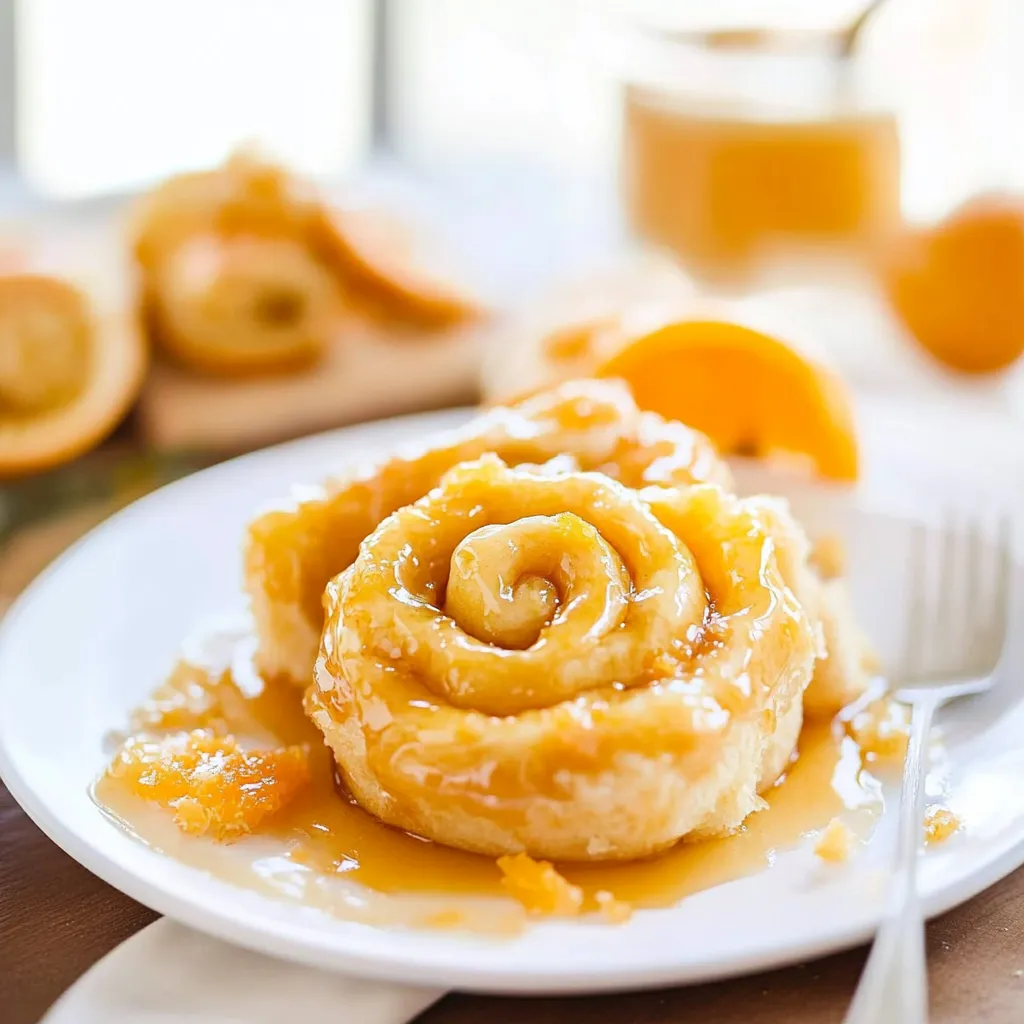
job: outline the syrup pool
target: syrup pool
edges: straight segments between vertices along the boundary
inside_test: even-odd
[[[312,783],[296,800],[251,833],[229,844],[180,832],[168,812],[133,795],[120,780],[105,774],[94,787],[94,798],[110,817],[142,842],[220,879],[272,896],[366,923],[468,928],[490,932],[513,932],[523,925],[526,912],[506,894],[495,859],[455,850],[385,826],[347,799],[336,783],[333,761],[315,728],[302,711],[301,692],[291,684],[262,681],[252,667],[253,640],[238,633],[223,633],[187,652],[167,681],[130,717],[129,732],[155,734],[203,727],[230,733],[251,746],[309,745]],[[835,816],[844,819],[862,842],[869,838],[882,807],[879,782],[864,769],[858,744],[833,722],[808,723],[801,734],[798,754],[784,776],[765,796],[767,807],[749,818],[742,831],[730,837],[691,844],[683,843],[656,858],[621,864],[558,864],[558,871],[585,891],[585,909],[596,909],[595,895],[602,890],[638,909],[668,907],[690,895],[769,868],[777,851],[805,844]]]

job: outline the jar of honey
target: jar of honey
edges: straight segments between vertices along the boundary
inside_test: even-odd
[[[754,282],[791,283],[864,262],[875,244],[898,223],[900,212],[900,150],[895,112],[861,82],[854,57],[836,34],[787,30],[673,31],[635,27],[622,45],[623,145],[623,191],[628,218],[640,237],[671,249],[698,282],[745,287]]]

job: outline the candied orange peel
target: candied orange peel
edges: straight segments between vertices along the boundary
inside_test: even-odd
[[[863,755],[872,760],[901,760],[905,757],[909,741],[910,710],[907,706],[896,701],[890,696],[883,696],[872,701],[853,716],[846,729],[860,748]]]
[[[855,839],[854,834],[850,828],[841,818],[833,817],[820,835],[815,845],[814,850],[815,855],[822,860],[831,863],[842,863],[849,859]]]
[[[173,810],[175,823],[186,832],[228,841],[251,831],[290,802],[306,787],[310,776],[307,747],[289,746],[274,750],[243,750],[233,736],[220,736],[209,730],[196,730],[155,739],[140,736],[128,739],[109,766],[108,775],[126,785],[132,794]]]
[[[925,841],[927,845],[933,845],[944,841],[961,829],[963,823],[959,817],[948,808],[940,804],[932,804],[927,807],[924,820]]]
[[[570,917],[579,915],[583,907],[583,892],[581,888],[571,883],[549,862],[536,860],[523,853],[500,857],[497,862],[502,874],[502,883],[512,896],[529,912],[536,915]]]

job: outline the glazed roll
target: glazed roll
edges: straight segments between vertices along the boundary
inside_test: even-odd
[[[345,783],[361,805],[386,822],[452,846],[495,855],[517,853],[572,860],[630,859],[652,854],[688,836],[718,835],[735,830],[760,803],[759,791],[774,782],[793,754],[818,649],[817,624],[796,598],[779,563],[804,564],[807,546],[802,532],[778,503],[766,498],[739,499],[717,485],[637,488],[562,461],[514,468],[490,454],[456,466],[426,496],[388,516],[363,543],[356,560],[326,588],[327,618],[307,710],[327,739]]]
[[[732,477],[706,437],[684,426],[638,410],[625,387],[613,382],[570,382],[509,408],[496,408],[472,421],[462,430],[436,440],[435,446],[375,464],[314,490],[292,506],[267,513],[250,524],[245,547],[245,577],[259,641],[258,661],[261,671],[273,677],[286,677],[302,687],[310,684],[324,620],[323,597],[326,583],[355,560],[361,543],[387,515],[425,495],[455,465],[493,452],[509,465],[545,463],[562,455],[580,468],[600,472],[632,488],[653,484],[678,485],[709,481],[728,485]]]

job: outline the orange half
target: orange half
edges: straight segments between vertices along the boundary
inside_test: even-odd
[[[147,361],[146,348],[134,317],[125,310],[106,318],[97,318],[86,296],[65,281],[40,275],[25,274],[0,277],[0,343],[7,354],[17,353],[0,367],[0,478],[43,470],[69,460],[98,444],[121,421],[139,392]]]
[[[852,411],[843,383],[827,369],[806,358],[778,340],[748,328],[722,321],[694,321],[673,323],[628,342],[597,369],[596,376],[622,378],[629,384],[639,407],[685,423],[706,433],[726,453],[767,457],[782,453],[807,457],[822,477],[846,481],[857,479],[858,453]]]

